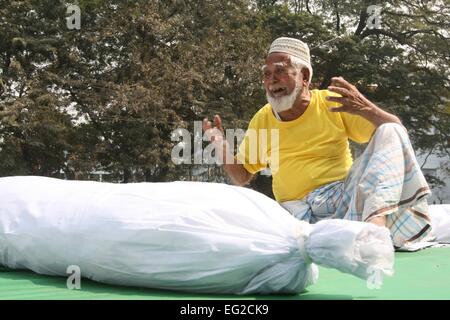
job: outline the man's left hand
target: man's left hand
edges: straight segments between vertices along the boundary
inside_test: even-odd
[[[331,83],[327,90],[340,94],[342,97],[331,96],[327,96],[327,100],[337,102],[343,105],[339,107],[330,108],[330,111],[335,112],[348,112],[348,113],[361,115],[366,112],[374,108],[374,104],[362,95],[355,86],[351,84],[341,77],[333,77]]]

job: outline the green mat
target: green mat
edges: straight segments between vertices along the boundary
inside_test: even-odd
[[[381,289],[368,290],[366,282],[350,275],[344,274],[336,270],[321,268],[318,282],[314,285],[307,288],[304,293],[296,295],[256,295],[246,296],[224,295],[204,295],[138,288],[106,285],[83,279],[81,283],[81,290],[69,290],[66,286],[66,277],[53,277],[38,275],[31,272],[0,269],[0,299],[30,299],[34,300],[59,299],[155,299],[163,300],[172,299],[280,299],[450,299],[450,247],[444,248],[433,248],[411,253],[396,253],[395,273],[393,277],[386,278]]]

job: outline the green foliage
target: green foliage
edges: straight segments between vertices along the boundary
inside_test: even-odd
[[[173,145],[169,135],[176,128],[187,128],[193,131],[193,122],[218,114],[222,116],[225,128],[246,128],[250,118],[265,102],[265,94],[262,87],[260,69],[271,41],[278,36],[292,36],[303,40],[310,45],[314,71],[313,87],[325,88],[333,75],[341,75],[353,82],[375,103],[400,116],[410,132],[416,148],[447,153],[449,140],[449,12],[442,0],[426,4],[419,0],[379,2],[383,7],[381,29],[368,29],[366,8],[375,1],[286,1],[264,0],[196,1],[175,0],[165,1],[73,1],[81,7],[82,17],[81,30],[68,30],[66,26],[66,1],[24,0],[0,2],[0,175],[35,174],[82,179],[90,178],[93,170],[107,170],[114,181],[168,181],[178,179],[193,179],[193,167],[173,165],[170,158]],[[220,169],[213,169],[203,179],[218,181],[222,173]],[[265,178],[254,182],[255,188],[261,180],[262,191],[268,183]]]

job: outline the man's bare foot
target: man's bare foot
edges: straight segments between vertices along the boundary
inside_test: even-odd
[[[379,226],[385,227],[386,225],[386,216],[378,216],[373,218],[368,221],[370,223],[372,223]]]

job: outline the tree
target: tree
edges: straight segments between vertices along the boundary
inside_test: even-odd
[[[291,36],[306,41],[310,45],[314,74],[312,88],[326,88],[332,75],[341,75],[357,85],[362,92],[381,107],[398,115],[409,130],[415,147],[420,150],[444,153],[449,151],[449,52],[449,9],[443,1],[398,0],[383,2],[372,1],[272,0],[188,1],[180,0],[158,1],[78,1],[82,14],[81,30],[68,30],[65,19],[67,3],[61,0],[0,1],[0,175],[33,174],[65,177],[71,179],[87,179],[94,170],[108,170],[111,181],[166,181],[192,179],[193,166],[176,166],[171,160],[171,132],[179,127],[193,131],[193,122],[218,114],[222,116],[225,128],[246,128],[251,117],[266,101],[261,82],[260,68],[271,41],[280,36]],[[382,7],[380,28],[368,28],[371,17],[366,8],[377,3]],[[209,181],[222,181],[224,172],[211,166],[199,178]],[[260,176],[251,186],[266,191],[271,180]]]

